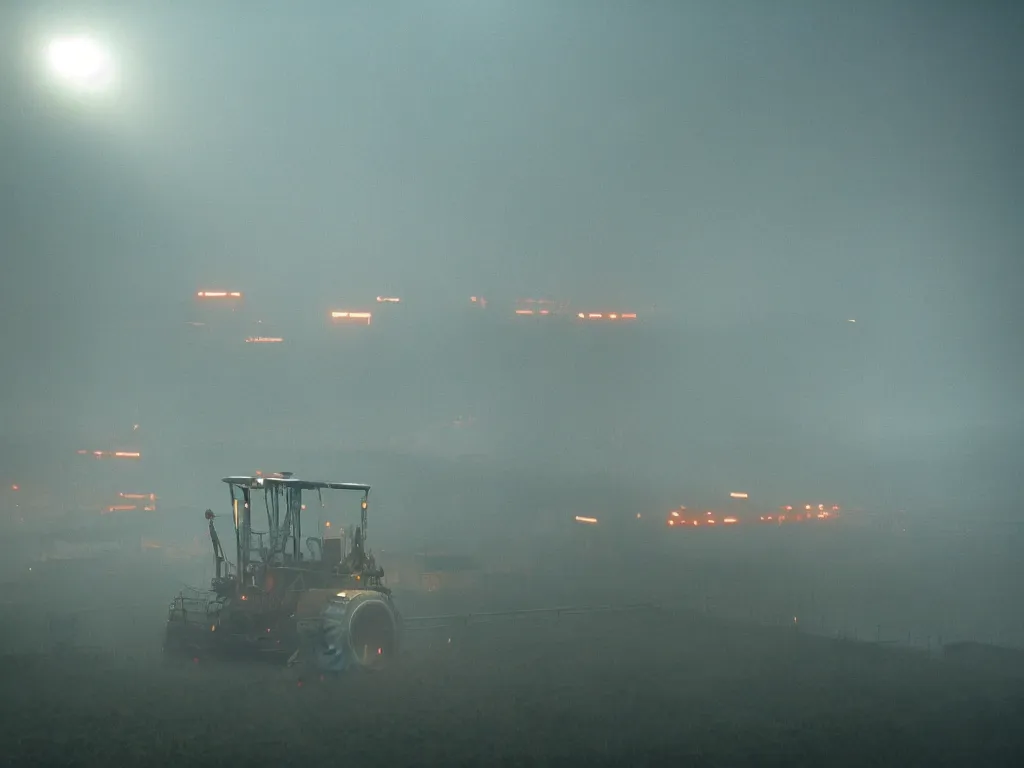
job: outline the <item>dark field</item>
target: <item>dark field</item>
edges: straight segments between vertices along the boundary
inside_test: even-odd
[[[972,556],[964,541],[896,540],[830,528],[724,537],[619,539],[599,536],[555,543],[523,572],[483,577],[471,591],[396,594],[407,617],[570,605],[658,603],[658,610],[476,620],[469,626],[409,632],[401,665],[387,672],[300,683],[290,670],[206,663],[165,666],[158,655],[167,602],[183,585],[207,582],[210,559],[172,560],[141,552],[88,561],[49,561],[11,576],[4,589],[0,736],[3,762],[14,765],[247,764],[272,765],[354,762],[360,765],[569,764],[826,765],[1011,765],[1024,758],[1024,677],[1004,663],[967,666],[941,660],[936,639],[989,639],[966,633],[983,614],[1017,626],[1013,596],[1019,594],[1019,571],[996,549]],[[934,638],[913,650],[885,642],[910,633]],[[836,635],[874,639],[879,625],[882,644],[838,641]]]
[[[116,611],[118,649],[10,653],[2,658],[0,737],[5,765],[295,765],[562,764],[599,765],[1013,765],[1024,756],[1024,682],[1005,672],[962,667],[916,652],[814,637],[791,628],[757,628],[678,610],[509,619],[451,629],[410,632],[402,664],[390,670],[338,680],[297,680],[292,671],[205,663],[164,666],[153,652],[159,644],[160,607],[142,612]],[[561,603],[569,592],[534,595],[534,603]],[[416,615],[448,606],[410,603],[407,612]],[[484,605],[487,595],[457,602]]]

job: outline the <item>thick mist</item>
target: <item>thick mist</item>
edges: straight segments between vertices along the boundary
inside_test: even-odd
[[[1013,145],[1022,117],[1012,98],[1016,23],[994,4],[973,12],[947,4],[912,13],[903,6],[849,9],[795,3],[770,11],[753,5],[724,9],[657,3],[640,10],[565,4],[471,9],[442,2],[428,12],[315,3],[303,15],[263,8],[238,23],[231,3],[216,9],[77,10],[71,19],[44,4],[7,6],[11,65],[4,77],[10,116],[5,125],[5,305],[7,359],[19,360],[5,379],[5,431],[22,435],[102,418],[127,420],[110,403],[165,398],[175,390],[159,370],[199,371],[182,346],[174,313],[202,286],[230,284],[246,291],[254,314],[290,331],[289,342],[313,333],[328,308],[392,293],[406,298],[407,362],[419,361],[423,401],[456,417],[482,387],[505,399],[491,423],[497,441],[521,419],[510,382],[530,369],[544,396],[519,381],[521,397],[539,420],[589,402],[607,425],[600,439],[654,432],[638,452],[646,463],[680,447],[667,432],[702,440],[781,439],[790,431],[819,445],[907,462],[935,441],[962,446],[1020,430],[1017,271],[1020,166]],[[599,308],[659,309],[666,332],[637,345],[593,338],[560,347],[553,339],[470,341],[436,318],[478,293],[498,302],[543,295]],[[31,45],[55,27],[100,27],[120,54],[121,88],[103,103],[71,102],[41,88]],[[473,358],[456,379],[450,345]],[[394,411],[415,396],[389,389]],[[431,334],[431,343],[413,341],[416,328]],[[939,460],[965,461],[969,448]]]
[[[935,762],[1014,764],[1020,708],[1024,424],[1021,289],[1024,14],[1012,3],[664,2],[524,1],[76,4],[12,1],[0,6],[0,610],[0,698],[40,717],[3,712],[0,738],[24,764],[74,759],[290,762],[350,758],[368,763],[657,762],[684,755],[709,764]],[[210,665],[200,651],[167,665],[168,600],[208,588],[216,570],[206,508],[232,560],[242,562],[225,475],[276,474],[369,484],[369,543],[410,632],[393,670],[339,681],[279,668]],[[55,76],[47,45],[64,34],[94,37],[114,61],[111,87],[89,89]],[[359,499],[303,496],[303,537],[352,533],[360,515]],[[246,722],[223,741],[209,726],[231,708]],[[267,699],[287,714],[267,722]]]

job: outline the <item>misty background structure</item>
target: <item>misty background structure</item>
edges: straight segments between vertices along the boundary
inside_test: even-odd
[[[579,473],[672,495],[747,486],[764,494],[820,493],[880,506],[917,506],[1007,517],[1018,513],[1022,425],[1021,202],[1020,11],[1013,4],[901,3],[468,3],[445,1],[425,4],[306,3],[301,12],[230,3],[117,8],[8,2],[0,12],[0,99],[3,365],[0,460],[12,481],[70,467],[75,455],[139,421],[146,429],[150,478],[244,471],[262,454],[288,464],[304,450],[380,486],[398,454],[533,474]],[[118,61],[118,88],[103,98],[71,98],[45,86],[40,54],[49,35],[84,29],[99,35]],[[196,291],[213,286],[245,291],[247,310],[288,336],[280,349],[251,349],[236,336],[206,345],[188,333]],[[516,323],[509,307],[528,295],[564,299],[586,306],[639,308],[632,328],[544,328]],[[399,311],[360,335],[325,328],[326,311],[401,295]],[[468,296],[487,295],[495,319],[469,314]],[[453,437],[452,423],[472,416],[473,437]],[[273,425],[292,441],[270,446]]]

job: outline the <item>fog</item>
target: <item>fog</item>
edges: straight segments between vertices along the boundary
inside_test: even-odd
[[[847,643],[900,646],[932,661],[954,640],[1022,649],[1020,548],[1024,449],[1022,276],[1024,14],[1013,3],[659,2],[443,0],[427,3],[60,3],[13,1],[0,6],[0,506],[7,659],[50,646],[53,616],[89,610],[73,645],[145,659],[159,656],[167,601],[183,587],[207,587],[214,572],[204,509],[234,546],[227,476],[290,471],[305,479],[370,483],[370,542],[408,616],[653,601],[674,617],[646,629],[662,638],[707,637],[714,646],[760,642],[742,632],[791,631],[772,660],[746,649],[741,689],[766,665],[813,677],[787,642],[876,681],[892,661],[851,662]],[[508,643],[509,658],[526,658],[545,631],[559,648],[587,638],[621,657],[634,642],[587,626],[475,635],[447,665],[480,664],[488,643]],[[91,35],[112,59],[109,88],[76,89],[47,70],[47,44],[62,35]],[[394,579],[416,552],[466,556],[473,560],[473,582],[426,592]],[[710,731],[703,734],[712,762],[762,758],[837,760],[799,740],[742,757],[718,751]],[[926,666],[902,690],[948,690],[951,719],[978,702]],[[304,529],[355,525],[359,499],[331,500]],[[1019,702],[1019,677],[1005,661],[996,671],[962,673],[985,696],[1003,684]],[[737,518],[735,530],[674,530],[670,510]],[[838,518],[781,525],[765,517],[808,504]],[[598,695],[597,667],[578,670],[579,696]],[[635,748],[623,743],[593,754],[614,763]],[[367,323],[332,321],[331,311],[372,313]],[[239,291],[240,298],[200,298],[199,291]],[[1017,746],[989,741],[996,762]],[[152,672],[115,668],[135,681]]]

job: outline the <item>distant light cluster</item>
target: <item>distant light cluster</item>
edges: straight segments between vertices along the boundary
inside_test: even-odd
[[[243,295],[240,291],[216,291],[202,290],[197,292],[197,297],[203,299],[241,299]]]
[[[372,313],[365,311],[332,311],[330,314],[331,320],[336,323],[347,324],[351,323],[365,325],[370,325],[372,320]]]
[[[76,452],[80,455],[87,455],[98,459],[105,458],[128,459],[141,459],[141,453],[137,451],[121,451],[99,450],[89,450],[81,449]]]

